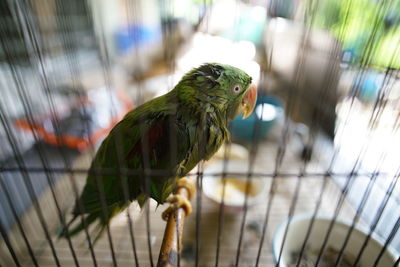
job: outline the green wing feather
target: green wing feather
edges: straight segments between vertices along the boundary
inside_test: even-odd
[[[117,124],[100,146],[92,163],[86,183],[80,198],[75,205],[71,223],[81,214],[85,214],[85,224],[89,225],[98,219],[101,226],[101,232],[113,216],[126,208],[131,201],[138,199],[141,205],[146,201],[147,194],[158,202],[162,204],[174,188],[176,179],[187,173],[182,167],[189,151],[189,135],[185,123],[179,121],[174,105],[165,105],[165,95],[147,103],[127,114],[124,119]],[[125,176],[128,186],[128,202],[124,196],[122,184],[122,177],[115,172],[122,169],[140,173],[136,174],[129,173]],[[157,175],[143,176],[143,170],[146,165],[152,170],[158,171],[169,170],[165,175]],[[69,230],[67,235],[71,236],[80,232],[84,226],[82,222]],[[99,188],[103,193],[107,216],[104,216]],[[60,236],[65,236],[67,231],[60,232]],[[173,142],[177,145],[171,150]]]

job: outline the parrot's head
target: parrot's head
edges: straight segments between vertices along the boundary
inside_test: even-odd
[[[232,66],[216,63],[208,63],[200,66],[187,73],[183,78],[181,82],[183,86],[180,86],[182,91],[190,97],[193,97],[206,103],[210,103],[212,105],[222,114],[226,114],[227,119],[232,119],[237,115],[243,113],[243,119],[247,118],[253,111],[256,103],[257,95],[257,90],[255,85],[251,83],[252,79],[249,75],[240,69]]]

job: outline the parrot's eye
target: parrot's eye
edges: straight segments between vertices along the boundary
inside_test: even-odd
[[[238,94],[242,91],[242,87],[238,84],[235,84],[232,89],[234,94]]]

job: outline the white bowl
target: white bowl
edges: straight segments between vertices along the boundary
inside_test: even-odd
[[[244,208],[247,176],[248,165],[248,161],[229,160],[227,164],[225,172],[228,173],[234,173],[235,175],[228,174],[225,178],[225,185],[224,206],[227,207],[235,208],[235,210],[240,210]],[[219,205],[222,201],[223,181],[222,175],[214,175],[223,173],[224,161],[216,161],[205,168],[203,179],[203,193],[210,199]],[[251,176],[248,198],[248,208],[259,201],[262,197],[266,195],[266,186],[267,184],[266,179],[259,177]]]
[[[304,242],[312,217],[309,213],[292,217],[281,256],[280,265],[283,267],[290,266],[294,259],[293,254],[299,253]],[[312,252],[313,256],[317,256],[323,243],[332,218],[318,216],[315,220],[307,244],[308,246],[306,254]],[[349,224],[336,220],[325,248],[332,248],[337,256],[336,252],[340,252],[347,234],[350,228]],[[349,259],[353,264],[367,236],[366,231],[358,228],[354,228],[343,254]],[[358,266],[365,267],[373,265],[383,246],[383,242],[378,241],[377,237],[371,238],[363,253]],[[282,244],[283,238],[288,221],[288,219],[280,225],[275,233],[273,240],[273,254],[275,262],[277,263]],[[397,258],[388,247],[383,254],[377,266],[393,266]]]

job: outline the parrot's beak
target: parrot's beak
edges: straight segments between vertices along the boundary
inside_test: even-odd
[[[251,115],[255,107],[257,98],[257,89],[255,85],[253,84],[251,84],[249,88],[246,92],[242,100],[241,107],[241,111],[243,112],[243,116],[242,119],[245,119]]]

